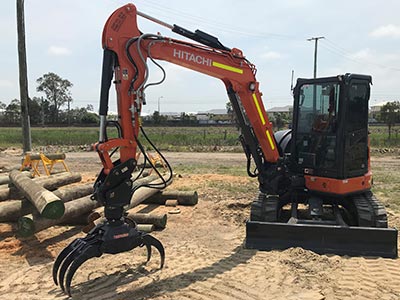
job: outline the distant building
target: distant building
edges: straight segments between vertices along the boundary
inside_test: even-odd
[[[292,105],[285,105],[287,106],[279,107],[274,107],[270,109],[267,110],[267,113],[292,113],[293,109]]]
[[[370,120],[374,120],[379,119],[380,112],[381,108],[389,102],[390,101],[385,101],[377,103],[376,103],[370,106],[369,112],[369,116]]]
[[[228,114],[227,109],[214,109],[202,112],[198,112],[196,115],[196,119],[198,120],[199,124],[205,125],[222,124],[232,124],[232,120],[230,115]]]

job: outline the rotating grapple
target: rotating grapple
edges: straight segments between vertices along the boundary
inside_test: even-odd
[[[129,203],[133,192],[132,187],[131,174],[136,165],[134,158],[122,163],[117,162],[115,166],[108,175],[102,171],[95,184],[95,192],[92,199],[99,201],[104,205],[105,216],[107,220],[93,228],[85,237],[76,239],[60,252],[53,266],[53,279],[56,285],[60,284],[62,290],[71,296],[71,290],[70,288],[73,276],[79,267],[88,260],[94,257],[100,257],[103,253],[112,254],[116,254],[132,250],[138,247],[146,246],[147,250],[147,261],[150,260],[152,251],[150,246],[154,246],[158,250],[161,260],[160,268],[164,266],[165,256],[164,248],[160,241],[148,234],[137,230],[135,223],[131,220],[124,216],[124,211],[123,207]]]

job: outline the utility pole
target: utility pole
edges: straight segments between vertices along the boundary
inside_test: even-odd
[[[165,97],[161,96],[158,98],[158,109],[159,115],[161,115],[160,108],[160,100]]]
[[[306,40],[309,41],[315,41],[314,58],[314,78],[318,77],[317,76],[317,55],[318,41],[319,39],[323,39],[326,37],[321,36],[319,37],[313,37]]]
[[[27,73],[26,52],[25,35],[24,12],[24,0],[17,0],[16,4],[17,12],[17,22],[18,44],[19,73],[20,96],[21,104],[21,121],[23,140],[23,149],[24,153],[31,151],[31,140],[30,121],[28,107],[28,86]]]

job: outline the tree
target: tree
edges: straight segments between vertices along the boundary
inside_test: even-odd
[[[399,101],[395,101],[393,102],[389,102],[382,106],[380,111],[381,115],[380,117],[382,121],[386,123],[388,127],[388,138],[390,141],[391,137],[391,132],[392,128],[395,124],[395,123],[400,121],[400,103]]]
[[[37,89],[38,92],[44,92],[48,101],[52,104],[53,122],[57,123],[60,109],[64,104],[68,102],[68,104],[72,102],[72,99],[70,89],[73,85],[71,82],[66,79],[61,78],[60,76],[54,73],[50,72],[37,79],[38,86]]]
[[[21,105],[19,100],[14,98],[6,108],[5,113],[5,120],[7,124],[11,124],[14,125],[20,122],[21,120]]]
[[[41,123],[42,121],[42,114],[41,99],[37,97],[33,97],[32,99],[28,98],[28,108],[30,119],[31,124],[35,124],[36,125]]]

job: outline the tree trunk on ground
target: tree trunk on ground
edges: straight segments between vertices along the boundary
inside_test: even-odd
[[[26,215],[18,219],[18,229],[17,233],[19,236],[26,237],[30,236],[37,232],[58,224],[67,222],[72,219],[77,218],[82,215],[89,212],[94,209],[100,206],[99,202],[90,199],[90,196],[87,196],[65,203],[65,209],[64,214],[61,218],[52,220],[41,217],[39,214],[32,214]]]
[[[2,185],[9,184],[10,182],[9,176],[3,175],[5,176],[0,176],[0,185]],[[21,172],[25,175],[30,178],[32,178],[32,176],[30,172],[29,172],[23,171],[25,172]],[[7,188],[7,186],[4,186],[4,188]]]
[[[12,200],[0,202],[0,222],[13,222],[18,220],[18,218],[28,214],[34,213],[36,210],[34,206],[26,198],[21,200]],[[89,183],[87,184],[69,187],[59,190],[55,190],[53,193],[63,201],[64,203],[72,200],[86,196],[93,193],[93,184]]]
[[[22,174],[18,171],[15,170],[10,173],[10,180],[35,207],[37,209],[41,216],[50,219],[57,219],[61,217],[64,213],[64,203],[53,193],[47,190],[29,178]]]
[[[21,217],[18,221],[18,235],[25,237],[33,235],[35,233],[55,225],[68,222],[68,220],[79,217],[79,216],[99,207],[100,203],[96,201],[90,199],[90,197],[85,197],[65,203],[65,211],[63,217],[59,219],[53,220],[46,219],[41,217],[37,214],[32,214]],[[155,189],[142,187],[137,190],[131,198],[131,202],[127,209],[131,208],[139,204],[152,195],[158,191]],[[156,184],[162,181],[158,179],[151,182],[152,184]],[[170,179],[169,185],[172,181]]]
[[[82,178],[79,173],[61,173],[63,174],[52,175],[50,176],[35,178],[31,180],[46,189],[52,191],[59,187],[67,185],[73,183],[80,182]],[[0,189],[0,202],[9,199],[13,199],[18,200],[24,198],[24,195],[15,187],[8,187]]]
[[[198,195],[196,191],[183,191],[169,190],[165,190],[161,192],[159,192],[150,197],[143,203],[148,204],[164,204],[168,200],[172,200],[176,199],[180,205],[196,205],[198,202]]]
[[[130,218],[136,222],[138,224],[153,224],[156,228],[160,229],[164,229],[166,227],[167,221],[167,214],[158,214],[138,213],[128,211],[128,218]]]

